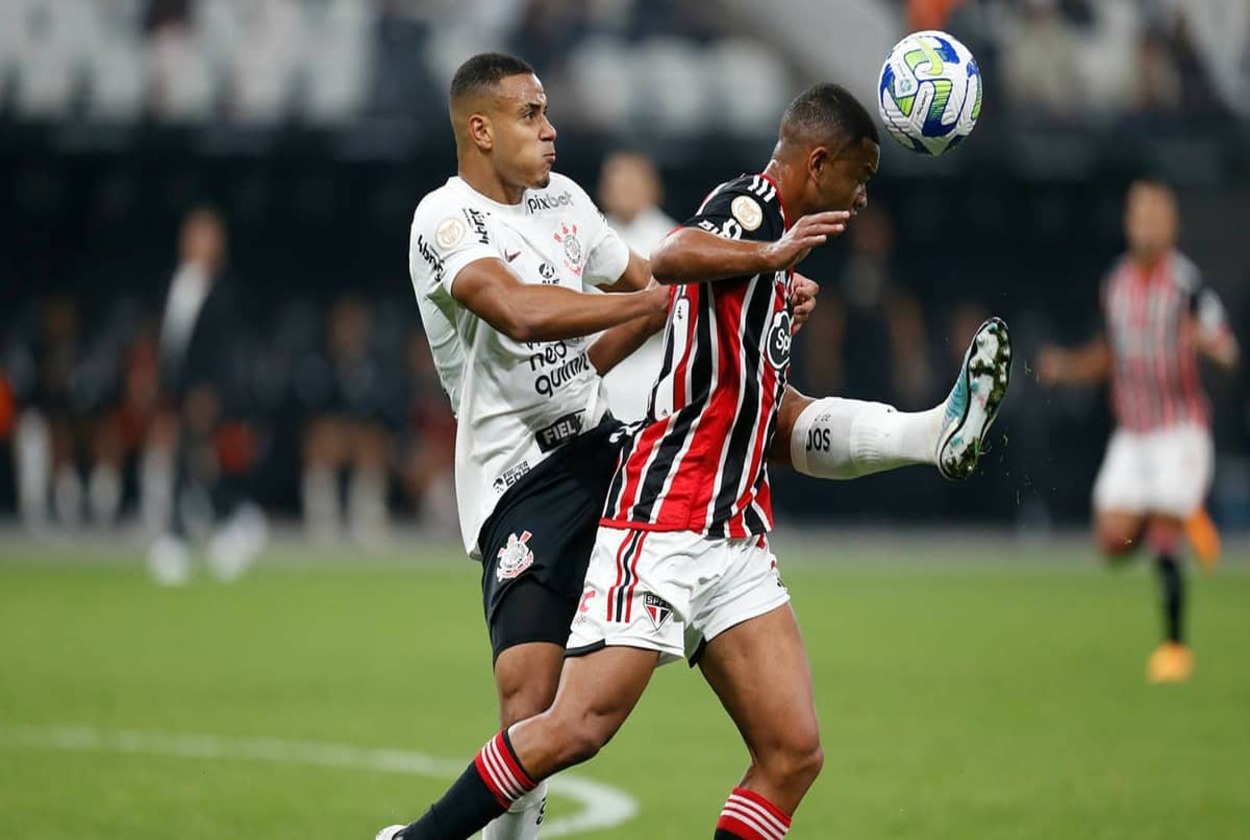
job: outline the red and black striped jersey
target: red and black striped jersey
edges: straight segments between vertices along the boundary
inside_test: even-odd
[[[620,527],[670,531],[687,530],[718,538],[737,538],[771,531],[773,516],[766,457],[775,430],[777,410],[785,387],[790,360],[791,316],[788,302],[792,283],[792,272],[771,273],[674,287],[665,337],[662,368],[649,400],[647,421],[625,446],[605,504],[604,523]],[[731,239],[775,241],[785,233],[787,222],[776,185],[764,175],[746,175],[718,186],[686,224]]]
[[[1203,287],[1197,267],[1180,252],[1172,252],[1148,267],[1126,257],[1115,264],[1103,286],[1102,299],[1107,335],[1113,355],[1112,402],[1117,424],[1129,430],[1144,431],[1188,423],[1207,424],[1209,415],[1207,401],[1199,377],[1195,330],[1224,330],[1228,329],[1221,302],[1212,290]]]

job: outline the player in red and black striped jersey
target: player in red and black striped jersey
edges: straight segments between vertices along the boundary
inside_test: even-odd
[[[1124,220],[1130,251],[1115,263],[1101,290],[1106,332],[1091,344],[1076,350],[1044,348],[1039,357],[1039,376],[1046,385],[1110,382],[1116,426],[1094,489],[1096,542],[1109,558],[1127,556],[1144,539],[1155,553],[1163,596],[1165,640],[1148,662],[1148,675],[1153,682],[1186,680],[1192,669],[1192,657],[1183,639],[1183,587],[1178,552],[1187,521],[1198,525],[1199,540],[1191,538],[1202,557],[1205,541],[1219,538],[1203,534],[1203,525],[1211,529],[1202,507],[1212,476],[1214,451],[1209,428],[1209,407],[1198,376],[1198,358],[1204,357],[1227,369],[1235,366],[1239,350],[1214,291],[1204,286],[1195,264],[1175,249],[1179,224],[1175,196],[1165,184],[1142,180],[1130,187]]]
[[[766,457],[780,455],[806,474],[845,479],[910,463],[933,463],[951,478],[969,474],[1007,387],[1011,354],[1004,323],[994,318],[979,329],[951,397],[932,411],[906,415],[879,404],[802,397],[787,386],[795,266],[810,250],[842,232],[850,218],[867,203],[866,185],[879,165],[878,133],[869,114],[845,89],[817,84],[787,107],[774,156],[762,173],[738,178],[712,191],[697,214],[652,253],[652,275],[673,287],[662,371],[648,403],[648,421],[628,444],[611,487],[570,638],[560,689],[552,708],[496,734],[452,788],[415,824],[383,830],[378,840],[463,840],[559,770],[590,758],[615,734],[642,695],[657,664],[686,657],[699,667],[742,733],[753,762],[724,805],[714,836],[720,840],[780,840],[822,764],[811,677],[798,625],[767,540],[772,521]]]

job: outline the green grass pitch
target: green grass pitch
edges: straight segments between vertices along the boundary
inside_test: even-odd
[[[266,564],[229,588],[203,579],[183,590],[157,590],[134,564],[68,562],[55,554],[6,550],[0,566],[0,840],[371,838],[377,827],[415,817],[493,730],[494,699],[473,566],[452,560],[302,565],[290,557]],[[1243,840],[1250,835],[1250,568],[1235,562],[1211,575],[1191,575],[1196,677],[1184,686],[1148,687],[1143,668],[1157,632],[1153,585],[1145,565],[1110,573],[1073,550],[951,553],[918,562],[875,550],[828,562],[810,552],[781,559],[811,652],[827,756],[826,769],[797,816],[791,837],[920,840]],[[638,814],[625,824],[580,835],[613,840],[709,838],[722,801],[747,761],[735,732],[697,673],[669,665],[614,743],[578,776],[612,786],[637,801]],[[562,795],[549,803],[552,821],[584,806]],[[425,769],[411,752],[444,760]]]

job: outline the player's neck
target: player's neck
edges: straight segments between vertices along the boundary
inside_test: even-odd
[[[802,191],[795,188],[797,172],[791,164],[774,154],[761,174],[766,176],[776,185],[788,226],[808,212],[799,200]]]
[[[1169,253],[1166,249],[1161,251],[1138,254],[1134,254],[1132,259],[1145,276],[1151,276],[1154,272],[1164,261]]]
[[[462,162],[458,169],[458,176],[475,191],[487,198],[500,204],[509,205],[520,205],[526,188],[505,183],[493,169],[484,169]]]

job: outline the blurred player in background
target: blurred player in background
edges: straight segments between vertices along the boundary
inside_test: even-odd
[[[209,568],[219,579],[230,580],[241,574],[264,545],[268,527],[258,506],[246,500],[242,486],[250,458],[251,434],[240,421],[247,397],[237,353],[246,330],[247,307],[242,305],[226,271],[227,236],[224,224],[217,212],[201,207],[187,216],[180,233],[180,261],[168,293],[160,330],[159,361],[162,387],[171,406],[169,423],[173,430],[173,489],[165,531],[151,546],[148,558],[150,570],[157,581],[170,586],[188,582],[192,570],[188,538],[200,519],[216,529],[207,545]]]
[[[1175,195],[1167,185],[1142,179],[1131,186],[1127,196],[1124,227],[1129,251],[1114,264],[1101,291],[1105,333],[1081,349],[1042,348],[1038,362],[1039,378],[1048,386],[1110,382],[1115,425],[1093,492],[1096,542],[1108,559],[1130,554],[1144,541],[1156,557],[1164,619],[1164,642],[1148,660],[1148,678],[1154,682],[1177,682],[1189,678],[1194,660],[1184,638],[1184,581],[1179,558],[1187,521],[1192,522],[1191,539],[1208,558],[1216,550],[1203,507],[1213,474],[1214,447],[1210,430],[1209,405],[1199,378],[1198,359],[1204,357],[1227,371],[1235,368],[1240,352],[1216,293],[1204,285],[1197,267],[1176,249],[1179,221]]]
[[[606,156],[602,167],[599,186],[599,199],[609,224],[632,250],[645,257],[677,226],[677,222],[663,212],[659,205],[662,199],[662,188],[655,164],[641,153],[617,152]],[[605,375],[611,409],[616,418],[626,421],[642,420],[646,413],[648,399],[661,365],[663,348],[662,334],[657,332],[641,347],[625,358]]]

